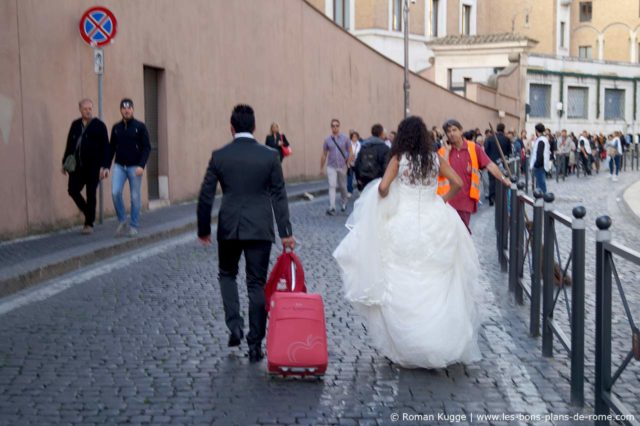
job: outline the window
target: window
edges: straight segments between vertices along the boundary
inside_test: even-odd
[[[430,8],[431,17],[430,22],[431,20],[431,36],[436,37],[438,36],[438,29],[439,7],[439,0],[431,0],[431,10]]]
[[[471,6],[469,5],[463,5],[462,8],[462,26],[461,30],[463,35],[470,35],[471,33]]]
[[[590,1],[588,2],[580,2],[579,6],[580,22],[590,22],[592,19],[592,2]]]
[[[587,119],[588,117],[588,88],[584,87],[568,87],[568,105],[567,116],[568,118]]]
[[[592,59],[592,46],[579,46],[579,58],[584,59]]]
[[[403,31],[402,24],[403,18],[402,14],[403,4],[403,0],[393,0],[392,10],[393,14],[392,15],[392,31]]]
[[[529,28],[529,13],[526,13],[525,15],[524,24],[525,28]]]
[[[565,29],[566,25],[565,22],[561,22],[560,25],[560,47],[563,48],[565,47]]]
[[[349,29],[350,19],[349,0],[333,0],[334,4],[334,21],[344,29]]]
[[[624,120],[624,111],[625,91],[621,89],[605,89],[605,120]]]
[[[544,84],[531,84],[530,87],[529,100],[531,111],[529,117],[550,118],[550,102],[551,86]]]

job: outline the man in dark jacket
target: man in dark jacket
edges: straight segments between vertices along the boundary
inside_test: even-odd
[[[69,174],[68,193],[84,215],[85,219],[82,234],[87,235],[92,233],[95,219],[96,201],[96,190],[101,179],[108,177],[110,162],[110,157],[108,135],[106,126],[101,120],[92,116],[93,102],[89,99],[84,99],[79,102],[80,117],[71,124],[62,163],[62,174]],[[86,200],[82,197],[81,190],[86,186]],[[73,159],[66,161],[69,156]],[[71,164],[75,162],[75,168]]]
[[[354,170],[358,188],[361,192],[368,183],[377,178],[381,178],[384,174],[388,160],[388,156],[390,149],[382,138],[384,130],[381,124],[374,124],[371,130],[372,136],[362,143],[360,151],[356,159]]]
[[[290,221],[287,197],[281,165],[276,151],[258,143],[254,138],[255,120],[253,109],[247,105],[236,105],[231,116],[231,130],[234,140],[212,154],[200,192],[197,209],[199,240],[206,245],[211,244],[211,213],[217,185],[220,181],[223,195],[218,216],[217,235],[219,267],[219,280],[225,314],[225,321],[230,333],[228,346],[239,346],[243,337],[244,320],[241,315],[237,285],[238,263],[243,252],[245,257],[247,289],[249,300],[249,332],[247,336],[250,363],[259,362],[263,357],[261,342],[265,335],[266,321],[264,286],[266,282],[271,248],[274,240],[274,214],[282,244],[291,250],[296,246]]]
[[[131,200],[131,218],[127,235],[133,237],[138,234],[139,218],[141,207],[141,185],[143,172],[151,150],[148,131],[144,123],[133,118],[134,107],[132,99],[124,98],[120,104],[120,111],[123,119],[112,127],[110,144],[112,158],[115,154],[115,162],[112,181],[112,197],[119,223],[116,232],[116,236],[124,235],[127,229],[126,212],[123,197],[123,191],[125,180],[129,181]]]
[[[505,158],[507,161],[512,152],[511,142],[504,132],[505,131],[505,127],[504,123],[498,123],[496,130],[496,134],[486,138],[484,146],[485,152],[490,159],[495,163],[499,165],[503,162],[497,144],[499,142]],[[496,179],[491,175],[489,175],[489,201],[490,205],[494,205]]]

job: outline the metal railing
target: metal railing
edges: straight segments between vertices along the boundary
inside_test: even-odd
[[[596,311],[595,406],[596,415],[608,415],[612,409],[617,415],[624,415],[627,419],[624,424],[640,424],[631,420],[633,415],[614,393],[613,386],[632,359],[640,362],[640,330],[634,320],[616,266],[614,256],[624,259],[636,266],[640,266],[640,253],[611,241],[611,234],[610,229],[612,222],[608,216],[602,216],[595,221],[598,228],[596,239]],[[612,377],[612,315],[613,277],[631,330],[631,348]],[[608,422],[596,422],[596,424],[608,424]]]
[[[553,210],[554,195],[550,193],[544,194],[544,205],[539,190],[535,192],[536,201],[524,194],[525,182],[516,183],[514,176],[510,189],[503,186],[496,188],[496,240],[499,260],[503,271],[509,270],[509,290],[515,293],[516,303],[523,304],[525,295],[531,300],[529,333],[532,337],[540,335],[540,302],[542,289],[542,356],[552,357],[554,335],[571,357],[571,403],[578,406],[584,406],[584,346],[585,228],[584,218],[587,210],[583,207],[573,208],[573,219]],[[572,237],[571,249],[566,259],[562,258],[556,232],[557,224],[564,225],[571,229]],[[554,313],[561,295],[565,301],[571,337],[566,335]],[[531,283],[528,288],[524,279],[524,264],[529,259]],[[533,207],[533,222],[527,223],[526,205]],[[568,283],[571,287],[571,299],[567,293]],[[571,278],[566,274],[571,265]]]
[[[511,207],[515,220],[510,221],[509,276],[509,290],[514,293],[516,302],[520,305],[524,304],[524,296],[526,295],[530,301],[530,336],[535,337],[540,336],[540,310],[541,294],[542,250],[543,194],[539,189],[534,192],[535,201],[524,193],[525,183],[521,181],[516,185],[512,185],[510,189],[512,202]],[[531,284],[527,285],[524,273],[527,264]],[[527,206],[532,207],[534,220],[530,220],[527,214]]]
[[[629,146],[624,152],[621,159],[621,170],[626,172],[627,168],[628,163],[631,171],[635,170],[639,170],[640,164],[640,144],[635,143]]]
[[[551,192],[544,195],[544,227],[542,263],[543,267],[543,301],[542,354],[546,357],[553,357],[553,341],[555,335],[571,358],[571,404],[582,406],[584,402],[584,326],[585,270],[585,223],[583,219],[586,214],[586,209],[580,206],[573,209],[573,220],[565,215],[553,210],[553,202],[555,198]],[[564,263],[561,255],[556,230],[558,223],[571,229],[572,239],[571,250]],[[560,295],[564,296],[571,334],[570,339],[566,336],[554,314]],[[570,303],[567,291],[567,286],[571,286],[571,297]],[[571,277],[567,276],[568,267],[572,266]]]

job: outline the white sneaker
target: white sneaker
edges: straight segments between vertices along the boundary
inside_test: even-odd
[[[618,180],[618,176],[615,176],[611,179],[615,182],[619,181]]]
[[[138,234],[138,230],[135,228],[131,227],[129,230],[129,232],[127,234],[128,237],[136,237]]]
[[[116,237],[123,236],[125,235],[127,228],[128,225],[126,221],[124,222],[120,222],[117,227],[116,230],[115,235]]]

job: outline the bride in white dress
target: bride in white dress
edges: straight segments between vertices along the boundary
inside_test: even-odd
[[[479,283],[479,266],[477,254],[468,231],[455,210],[445,202],[460,189],[462,181],[445,160],[441,160],[430,132],[420,117],[409,117],[400,123],[397,136],[390,153],[390,160],[383,178],[372,181],[364,190],[346,224],[350,231],[333,253],[342,271],[345,296],[366,320],[368,333],[379,352],[401,366],[409,368],[441,368],[457,362],[469,363],[481,358],[477,342],[481,320],[479,306],[483,291]],[[436,194],[438,174],[450,181],[451,190],[442,198]]]

